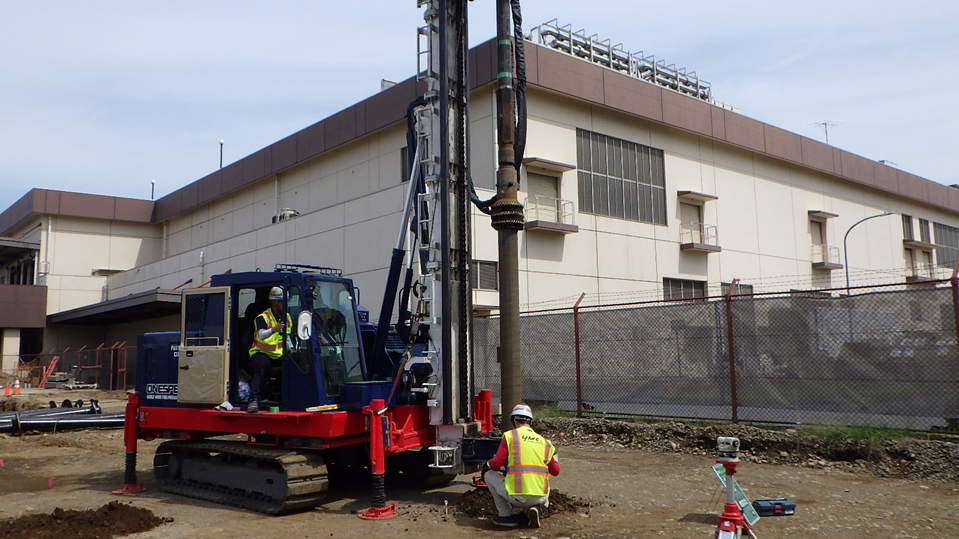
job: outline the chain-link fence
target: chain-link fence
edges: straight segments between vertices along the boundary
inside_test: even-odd
[[[108,347],[102,345],[96,348],[68,349],[21,356],[17,367],[11,374],[23,383],[35,387],[79,389],[84,388],[94,388],[107,390],[132,388],[134,383],[133,373],[136,350],[121,343]]]
[[[523,400],[556,402],[560,409],[579,413],[797,424],[861,425],[922,430],[943,426],[959,416],[959,352],[956,337],[956,307],[948,280],[910,289],[903,285],[847,290],[720,297],[696,301],[643,303],[610,307],[586,307],[528,313],[521,318]],[[487,318],[474,321],[475,386],[491,388],[499,398],[500,383],[498,358],[499,318]]]

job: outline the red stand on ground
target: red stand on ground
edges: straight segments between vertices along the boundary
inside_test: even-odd
[[[126,459],[124,473],[124,484],[111,492],[115,494],[133,494],[141,492],[145,490],[142,483],[136,481],[136,464],[138,429],[137,419],[139,404],[139,397],[135,394],[130,394],[125,409],[124,436],[124,444],[126,451]]]
[[[725,487],[727,494],[727,501],[724,505],[724,512],[718,516],[718,535],[725,537],[722,532],[728,532],[733,537],[739,537],[735,535],[738,529],[748,532],[751,528],[746,522],[738,505],[733,499],[732,493],[734,489],[735,482],[734,477],[739,459],[732,460],[722,459],[715,461],[724,467],[726,479],[726,483]]]
[[[749,529],[736,503],[726,503],[724,506],[724,512],[719,516],[718,525],[718,529],[721,531],[726,531],[736,533],[737,527],[741,527],[744,529]]]
[[[371,507],[364,512],[358,514],[358,517],[365,520],[390,519],[399,515],[395,512],[395,504],[390,504],[383,507]]]
[[[370,462],[373,479],[373,492],[371,498],[371,507],[364,512],[357,515],[360,519],[369,520],[387,519],[399,516],[395,511],[395,504],[385,504],[385,448],[384,435],[386,431],[384,425],[385,401],[381,399],[373,399],[369,405],[362,408],[363,413],[370,416],[369,424]]]

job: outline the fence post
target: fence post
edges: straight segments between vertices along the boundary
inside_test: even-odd
[[[953,300],[954,313],[957,349],[959,349],[959,258],[957,258],[954,267],[950,282]]]
[[[738,413],[737,390],[735,360],[735,355],[732,305],[731,300],[732,292],[739,279],[733,279],[730,283],[725,293],[724,298],[726,313],[727,339],[731,405],[731,422],[738,425]]]
[[[573,308],[574,325],[575,365],[576,387],[577,417],[582,418],[583,406],[581,382],[581,362],[580,341],[579,318],[579,307],[586,294],[584,291],[576,302]]]

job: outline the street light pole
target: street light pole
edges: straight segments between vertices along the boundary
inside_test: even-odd
[[[895,212],[886,212],[870,216],[862,219],[858,221],[851,226],[847,230],[844,236],[843,245],[846,278],[847,297],[850,292],[850,277],[849,272],[850,266],[848,260],[848,252],[847,241],[849,234],[852,230],[854,228],[861,223],[867,220],[888,215],[891,215]]]
[[[221,168],[222,170],[223,164],[223,152],[224,140],[221,139],[219,142],[220,146],[220,157],[219,168]]]

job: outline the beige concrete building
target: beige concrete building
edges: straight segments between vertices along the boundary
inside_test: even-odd
[[[718,295],[731,280],[739,278],[744,291],[841,288],[847,283],[921,282],[947,272],[959,251],[959,191],[743,116],[700,92],[678,91],[544,47],[528,43],[529,130],[522,188],[528,223],[520,238],[522,303],[528,308],[569,306],[584,292],[592,303]],[[3,368],[10,369],[17,355],[70,347],[133,342],[139,332],[175,329],[179,289],[204,285],[214,273],[272,269],[275,263],[300,263],[341,268],[361,289],[360,301],[376,314],[404,200],[405,108],[422,90],[411,78],[153,202],[35,189],[0,215],[0,303],[13,306],[1,310]],[[489,42],[471,51],[471,174],[482,199],[491,195],[495,174],[494,45]],[[473,215],[474,305],[490,312],[497,306],[496,235],[484,214]],[[28,324],[9,314],[29,304],[35,312]],[[43,291],[9,303],[25,287]],[[842,246],[848,231],[848,253]]]

